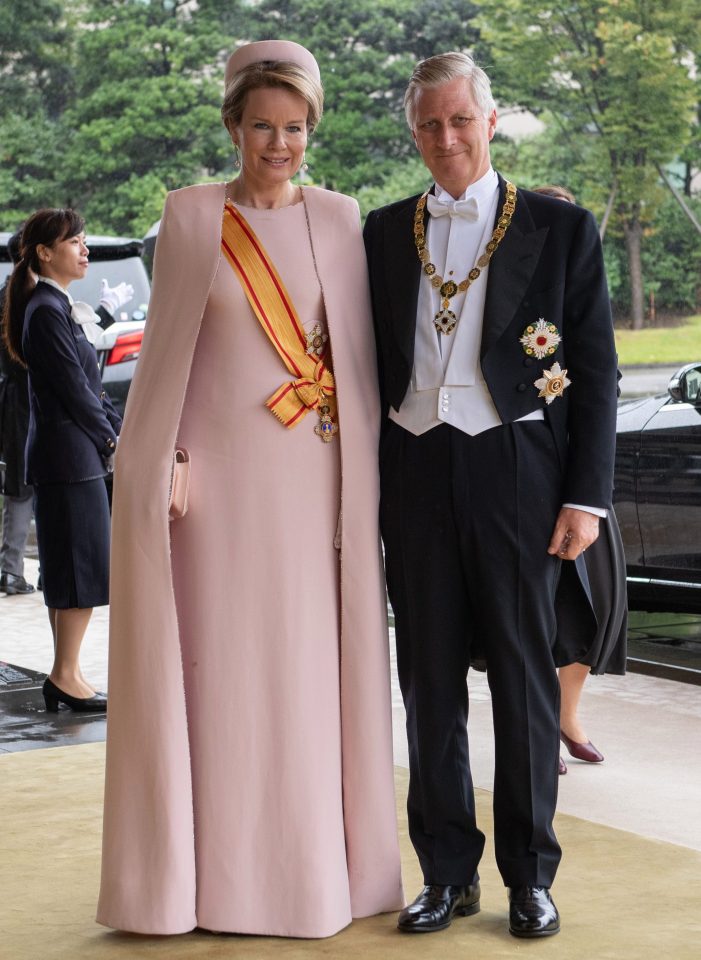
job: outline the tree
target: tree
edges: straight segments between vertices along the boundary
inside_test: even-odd
[[[25,6],[13,0],[0,0],[0,116],[22,111],[44,109],[50,118],[57,119],[71,95],[71,64],[64,54],[72,39],[72,25],[67,21],[61,0],[33,0],[30,16]]]
[[[689,140],[695,92],[689,66],[689,49],[685,38],[695,31],[694,0],[580,0],[562,3],[542,0],[480,0],[482,36],[492,53],[495,92],[501,98],[524,105],[537,114],[548,110],[575,144],[597,139],[603,149],[593,151],[602,196],[615,187],[617,220],[623,232],[627,253],[633,328],[643,325],[644,295],[641,250],[644,234],[662,198],[656,167],[674,158]]]
[[[63,4],[57,0],[34,0],[31,18],[24,7],[15,0],[0,0],[0,213],[4,214],[7,227],[13,229],[35,208],[60,202],[57,163],[64,145],[64,130],[61,124],[61,114],[73,94],[70,57],[66,55],[72,43],[73,27],[64,15]]]
[[[77,43],[74,102],[65,112],[65,124],[75,131],[66,155],[64,182],[69,202],[81,208],[91,228],[142,234],[160,214],[166,191],[220,172],[231,153],[219,113],[222,94],[220,72],[222,39],[217,23],[187,0],[87,0]]]

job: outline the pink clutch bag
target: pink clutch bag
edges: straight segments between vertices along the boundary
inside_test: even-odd
[[[190,459],[189,452],[183,448],[176,448],[174,458],[169,503],[169,519],[177,519],[183,517],[187,511],[190,475]]]

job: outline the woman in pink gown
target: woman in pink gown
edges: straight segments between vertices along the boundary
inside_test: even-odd
[[[355,918],[398,909],[402,900],[393,788],[386,609],[377,523],[378,489],[376,454],[379,411],[365,262],[357,206],[351,198],[291,183],[323,105],[317,65],[311,54],[295,43],[267,41],[240,47],[229,60],[223,118],[242,160],[239,176],[230,184],[208,184],[176,191],[167,200],[156,251],[153,294],[143,347],[127,408],[115,473],[107,762],[103,863],[98,921],[110,927],[145,933],[180,933],[199,927],[220,931],[302,937],[329,937]],[[175,448],[187,449],[190,473],[187,513],[169,523],[168,508]],[[288,369],[281,343],[288,334],[299,341]],[[268,324],[268,306],[277,296],[289,309]]]

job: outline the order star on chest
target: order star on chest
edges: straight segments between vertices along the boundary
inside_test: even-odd
[[[567,370],[560,367],[559,363],[555,362],[549,370],[545,369],[542,371],[543,376],[534,382],[534,386],[539,390],[538,397],[545,399],[545,403],[549,405],[558,397],[562,397],[565,389],[571,385],[571,381],[567,378]]]
[[[535,324],[528,324],[519,340],[527,356],[533,356],[538,359],[543,359],[554,354],[562,340],[558,330],[554,324],[546,322],[541,316]]]
[[[317,323],[310,331],[306,332],[306,354],[309,355],[315,354],[320,357],[325,348],[325,345],[328,340],[328,336],[323,330],[321,324]]]

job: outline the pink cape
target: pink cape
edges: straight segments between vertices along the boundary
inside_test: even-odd
[[[109,699],[102,878],[97,921],[113,928],[151,934],[185,933],[197,926],[192,785],[181,652],[172,575],[167,507],[173,454],[199,328],[220,258],[220,228],[225,195],[224,184],[209,184],[177,190],[168,197],[157,246],[154,285],[147,326],[118,449],[114,488],[110,614]],[[355,201],[323,190],[305,187],[314,253],[323,286],[338,389],[342,472],[341,603],[340,667],[343,809],[352,917],[360,917],[398,909],[403,905],[394,798],[386,602],[378,530],[379,479],[377,461],[379,406],[366,265]],[[320,928],[318,937],[337,932]]]

